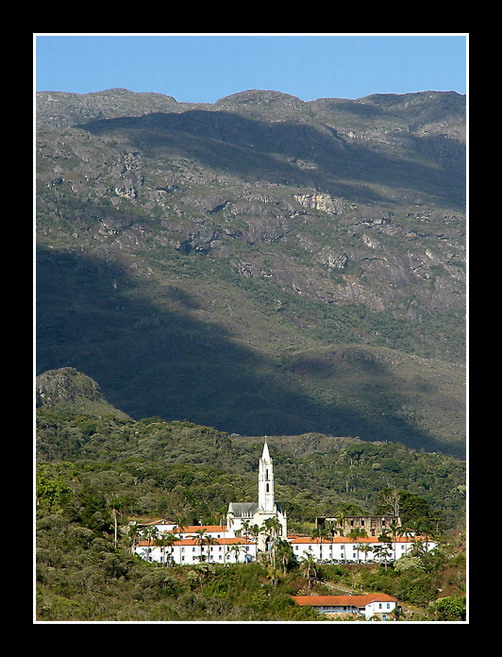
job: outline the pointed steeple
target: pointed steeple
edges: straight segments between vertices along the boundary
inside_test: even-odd
[[[270,456],[267,443],[265,439],[262,455],[259,461],[258,484],[258,504],[260,509],[271,512],[275,510],[274,487],[274,477],[272,460]]]

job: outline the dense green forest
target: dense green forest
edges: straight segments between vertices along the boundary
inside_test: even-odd
[[[169,567],[162,569],[131,554],[127,522],[163,518],[189,523],[216,524],[223,520],[229,501],[253,501],[256,496],[257,465],[264,439],[233,435],[187,422],[168,422],[155,417],[137,421],[111,414],[98,416],[45,407],[37,409],[37,619],[42,621],[81,620],[163,621],[211,620],[252,621],[270,620],[289,621],[322,620],[314,611],[293,605],[290,596],[303,592],[333,593],[330,585],[390,593],[411,607],[406,618],[459,620],[465,616],[465,556],[462,548],[465,487],[465,463],[450,456],[413,451],[400,445],[315,435],[267,437],[273,455],[276,478],[276,496],[288,513],[289,530],[312,535],[316,515],[386,512],[386,491],[398,491],[403,522],[441,538],[439,553],[384,568],[376,565],[317,566],[314,579],[296,562],[274,573],[270,565]],[[115,519],[119,529],[116,545],[114,538]]]

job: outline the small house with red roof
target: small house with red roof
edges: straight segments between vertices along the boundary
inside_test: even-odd
[[[398,601],[395,597],[382,593],[371,593],[366,595],[308,596],[292,596],[295,603],[301,606],[309,606],[324,614],[331,615],[355,614],[364,616],[365,620],[380,620],[385,621],[390,619],[392,612],[398,609]]]

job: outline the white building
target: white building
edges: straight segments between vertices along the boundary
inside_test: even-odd
[[[398,600],[392,596],[380,593],[372,593],[364,595],[322,596],[292,596],[296,603],[301,606],[309,606],[320,612],[328,615],[353,614],[363,615],[366,620],[389,620],[390,614],[398,608]]]
[[[299,560],[310,555],[316,562],[335,563],[360,562],[387,562],[394,561],[413,552],[419,546],[425,551],[429,551],[436,547],[436,543],[419,536],[404,537],[400,536],[394,537],[390,543],[381,542],[376,536],[364,537],[356,539],[343,536],[326,539],[303,537],[289,537],[295,557]]]
[[[154,530],[150,537],[137,543],[134,548],[135,553],[147,560],[161,563],[191,564],[203,562],[216,563],[243,563],[256,560],[259,554],[269,551],[273,538],[288,540],[298,561],[310,555],[317,563],[386,562],[393,561],[415,550],[419,541],[423,550],[432,550],[437,544],[419,537],[393,537],[392,543],[384,543],[375,536],[355,539],[343,536],[322,539],[287,535],[287,515],[275,500],[273,462],[265,439],[262,455],[259,460],[258,477],[258,501],[250,503],[229,503],[226,525],[201,525],[180,527],[163,519],[143,527]],[[158,541],[154,534],[159,538],[172,537],[170,541]]]
[[[225,538],[212,538],[208,536],[209,540],[196,538],[181,538],[168,545],[160,545],[155,541],[140,541],[135,548],[135,553],[148,561],[160,563],[173,563],[181,565],[188,565],[202,563],[218,563],[222,564],[237,563],[244,563],[256,560],[256,543],[244,538],[229,537]]]

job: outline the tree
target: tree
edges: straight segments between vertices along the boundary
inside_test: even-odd
[[[136,522],[132,522],[128,524],[127,534],[131,542],[131,552],[134,554],[136,544],[138,539],[141,534],[138,523]]]
[[[300,559],[300,567],[302,572],[307,579],[309,590],[311,587],[311,580],[317,576],[319,572],[318,564],[312,554],[305,553]]]
[[[178,534],[180,539],[183,537],[183,531],[186,527],[187,526],[183,523],[183,519],[179,516],[176,520],[176,530]]]
[[[401,494],[396,490],[390,487],[386,487],[378,493],[377,513],[391,514],[399,518],[400,512],[400,508]]]
[[[248,538],[249,537],[250,529],[250,522],[246,520],[242,521],[242,528],[244,536],[244,537]]]
[[[230,552],[234,553],[235,555],[235,561],[237,564],[239,556],[240,552],[245,552],[245,548],[240,544],[235,544],[230,548]]]
[[[48,508],[51,512],[53,507],[65,504],[71,497],[73,492],[66,480],[70,472],[74,468],[73,464],[67,463],[61,463],[57,464],[38,464],[36,472],[36,487],[37,505],[42,505]]]
[[[364,561],[366,564],[368,552],[372,551],[372,549],[371,545],[369,543],[365,543],[359,547],[359,551],[363,552],[364,556]]]
[[[276,547],[279,533],[282,527],[280,523],[276,517],[270,517],[265,520],[263,529],[267,535],[270,539],[271,554],[271,558],[273,566],[275,569],[276,561]]]
[[[116,549],[118,538],[118,517],[121,513],[123,509],[124,505],[124,500],[117,496],[113,496],[108,499],[108,507],[111,511],[114,524],[114,546]]]
[[[393,520],[389,524],[389,530],[391,534],[393,540],[394,562],[397,557],[396,553],[397,545],[396,541],[397,537],[401,535],[401,526],[397,521]]]
[[[438,620],[452,621],[457,620],[465,620],[466,616],[466,608],[465,599],[455,596],[449,596],[436,600],[432,605],[432,607]]]
[[[150,561],[151,544],[159,537],[159,533],[157,528],[154,524],[141,528],[141,533],[147,542],[148,544],[148,557]]]
[[[201,562],[204,561],[204,557],[203,553],[204,545],[209,545],[211,542],[214,543],[214,540],[210,537],[206,535],[206,529],[200,529],[195,531],[196,537],[196,541],[200,548],[200,554],[199,558]]]
[[[277,547],[277,555],[278,561],[282,567],[284,576],[286,575],[288,570],[295,561],[295,557],[291,545],[288,541],[284,540],[279,540]]]
[[[337,527],[340,536],[343,536],[346,519],[346,515],[345,511],[341,510],[336,514],[335,526]]]
[[[359,527],[358,527],[351,529],[347,536],[355,540],[356,544],[357,557],[357,561],[359,561],[359,539],[365,537],[367,537],[367,531]]]
[[[164,533],[161,537],[157,539],[157,545],[162,548],[163,562],[166,566],[167,562],[165,554],[166,547],[170,547],[169,563],[172,564],[173,560],[172,553],[174,544],[177,540],[176,534],[171,533]]]

